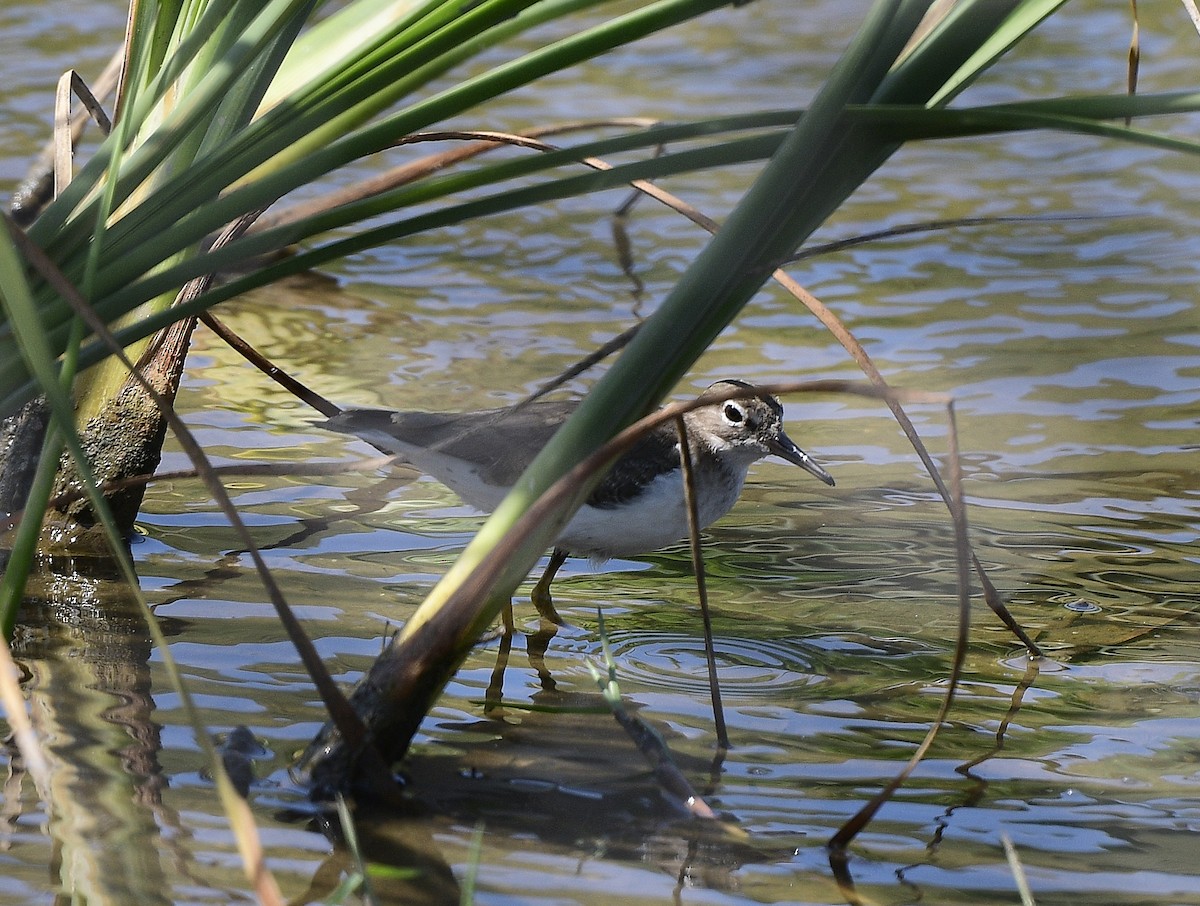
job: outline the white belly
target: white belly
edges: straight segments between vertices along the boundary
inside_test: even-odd
[[[573,554],[600,560],[649,552],[687,538],[689,530],[682,480],[678,472],[654,479],[635,500],[615,508],[600,508],[584,504],[558,536],[556,544]],[[432,475],[456,492],[467,504],[486,512],[492,512],[506,495],[509,489],[489,484],[482,477],[477,464],[448,457],[402,442],[381,433],[363,431],[359,434],[382,448],[397,453],[418,468]],[[745,462],[726,463],[724,468],[698,468],[696,478],[701,487],[698,509],[699,525],[703,529],[730,510],[739,496],[750,463],[755,457],[748,457]]]
[[[655,479],[636,500],[618,508],[599,508],[584,504],[559,535],[557,545],[575,554],[600,559],[616,556],[628,556],[652,551],[686,538],[689,532],[682,480],[677,473]],[[700,527],[704,528],[729,511],[739,497],[744,473],[737,480],[708,486],[700,496],[698,514]]]

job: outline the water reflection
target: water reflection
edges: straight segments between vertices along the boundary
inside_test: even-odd
[[[19,629],[13,641],[13,654],[27,673],[24,683],[29,699],[31,720],[48,762],[51,789],[40,791],[50,810],[39,816],[37,798],[21,788],[22,771],[15,769],[6,808],[9,831],[30,818],[45,822],[53,850],[47,865],[64,867],[61,876],[45,879],[56,889],[60,884],[70,897],[97,903],[168,903],[166,878],[178,864],[183,850],[170,844],[164,848],[145,845],[164,829],[179,831],[186,823],[163,796],[168,780],[161,761],[162,740],[156,719],[150,668],[151,645],[142,609],[114,566],[105,559],[77,558],[65,563],[48,563],[31,578]],[[180,624],[168,622],[162,627],[167,634],[178,633]]]

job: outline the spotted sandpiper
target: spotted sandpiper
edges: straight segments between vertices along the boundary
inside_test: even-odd
[[[513,410],[501,409],[459,413],[357,409],[343,411],[322,424],[327,429],[357,435],[441,481],[473,507],[490,512],[499,504],[516,480],[578,404],[573,401],[538,401]],[[688,526],[677,429],[670,421],[649,432],[617,460],[558,537],[546,571],[534,590],[534,603],[549,605],[549,584],[569,554],[588,556],[597,561],[653,551],[688,536]],[[778,399],[741,380],[725,380],[713,383],[700,398],[742,392],[736,399],[716,399],[683,415],[694,475],[699,525],[702,529],[729,511],[736,502],[751,463],[773,454],[801,467],[832,487],[834,479],[786,435],[782,422],[783,408]]]

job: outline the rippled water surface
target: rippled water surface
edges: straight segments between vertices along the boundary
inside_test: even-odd
[[[1200,181],[1194,160],[1077,136],[1035,134],[907,147],[821,233],[828,240],[915,220],[991,216],[1029,219],[905,236],[814,259],[794,273],[844,319],[894,385],[954,395],[975,545],[993,581],[1049,656],[1036,666],[982,605],[975,612],[962,692],[929,756],[851,849],[852,892],[834,883],[824,843],[898,771],[930,725],[946,687],[957,623],[951,525],[915,456],[882,406],[853,396],[789,397],[788,431],[837,476],[835,489],[775,460],[757,465],[739,505],[705,536],[730,752],[718,759],[689,560],[684,545],[599,567],[571,560],[556,583],[556,604],[573,627],[552,641],[540,680],[523,647],[536,622],[525,585],[515,605],[519,632],[503,671],[498,636],[480,645],[424,725],[407,764],[415,813],[364,825],[364,849],[375,862],[420,868],[375,879],[382,902],[454,902],[471,874],[477,903],[1019,903],[1001,838],[1010,838],[1039,904],[1200,904],[1200,664],[1198,552]],[[621,192],[377,249],[326,273],[233,302],[223,312],[232,326],[324,396],[348,404],[455,410],[515,400],[633,322],[635,304],[612,247],[608,217]],[[138,620],[37,604],[71,592],[39,589],[16,643],[34,713],[59,771],[50,814],[26,777],[7,783],[0,832],[0,901],[48,902],[72,885],[90,900],[121,902],[231,902],[248,889],[184,707]],[[242,724],[254,733],[252,804],[272,869],[295,902],[328,901],[350,859],[301,815],[306,803],[287,768],[324,719],[320,704],[233,533],[197,483],[177,480],[150,489],[136,549],[139,573],[205,724],[217,738]],[[400,470],[234,481],[231,487],[285,593],[338,680],[350,685],[459,553],[481,520],[438,483]],[[695,23],[555,80],[555,92],[526,93],[467,121],[488,128],[615,113],[672,117],[804,103],[848,39],[865,4],[828,4],[799,15],[788,3],[766,0]],[[201,331],[179,402],[187,421],[220,463],[332,461],[371,454],[368,447],[312,427],[313,414]],[[66,65],[97,71],[124,27],[119,3],[77,5],[70,18],[22,0],[0,9],[0,182],[11,187],[45,130],[56,76]],[[1054,93],[1123,90],[1127,7],[1086,4],[1070,10],[967,95],[978,102]],[[696,366],[680,397],[722,375],[771,380],[858,376],[842,349],[785,295],[766,289]],[[664,799],[648,766],[603,708],[587,665],[601,655],[596,610],[602,610],[626,703],[664,737],[684,774],[728,822],[724,830],[697,830]],[[644,204],[629,225],[648,312],[703,242],[690,225]],[[1191,87],[1197,44],[1182,11],[1164,4],[1143,25],[1143,91]],[[678,179],[669,186],[717,217],[736,201],[751,172]],[[937,456],[946,451],[946,418],[938,406],[913,406],[913,419]],[[506,707],[484,714],[483,700],[500,694]],[[174,447],[163,466],[186,465]]]

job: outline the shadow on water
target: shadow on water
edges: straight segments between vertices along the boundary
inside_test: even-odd
[[[483,844],[492,860],[501,851],[513,856],[538,851],[575,860],[578,872],[609,859],[638,863],[690,886],[717,891],[737,890],[736,871],[747,864],[775,862],[788,856],[788,848],[750,839],[731,819],[703,820],[689,816],[682,804],[662,792],[648,763],[614,721],[601,695],[589,692],[543,692],[532,696],[531,708],[494,708],[489,717],[476,720],[438,722],[437,731],[453,733],[453,743],[423,746],[404,767],[413,800],[439,821],[483,828]],[[719,761],[688,754],[676,759],[678,768],[689,777],[719,777]]]

